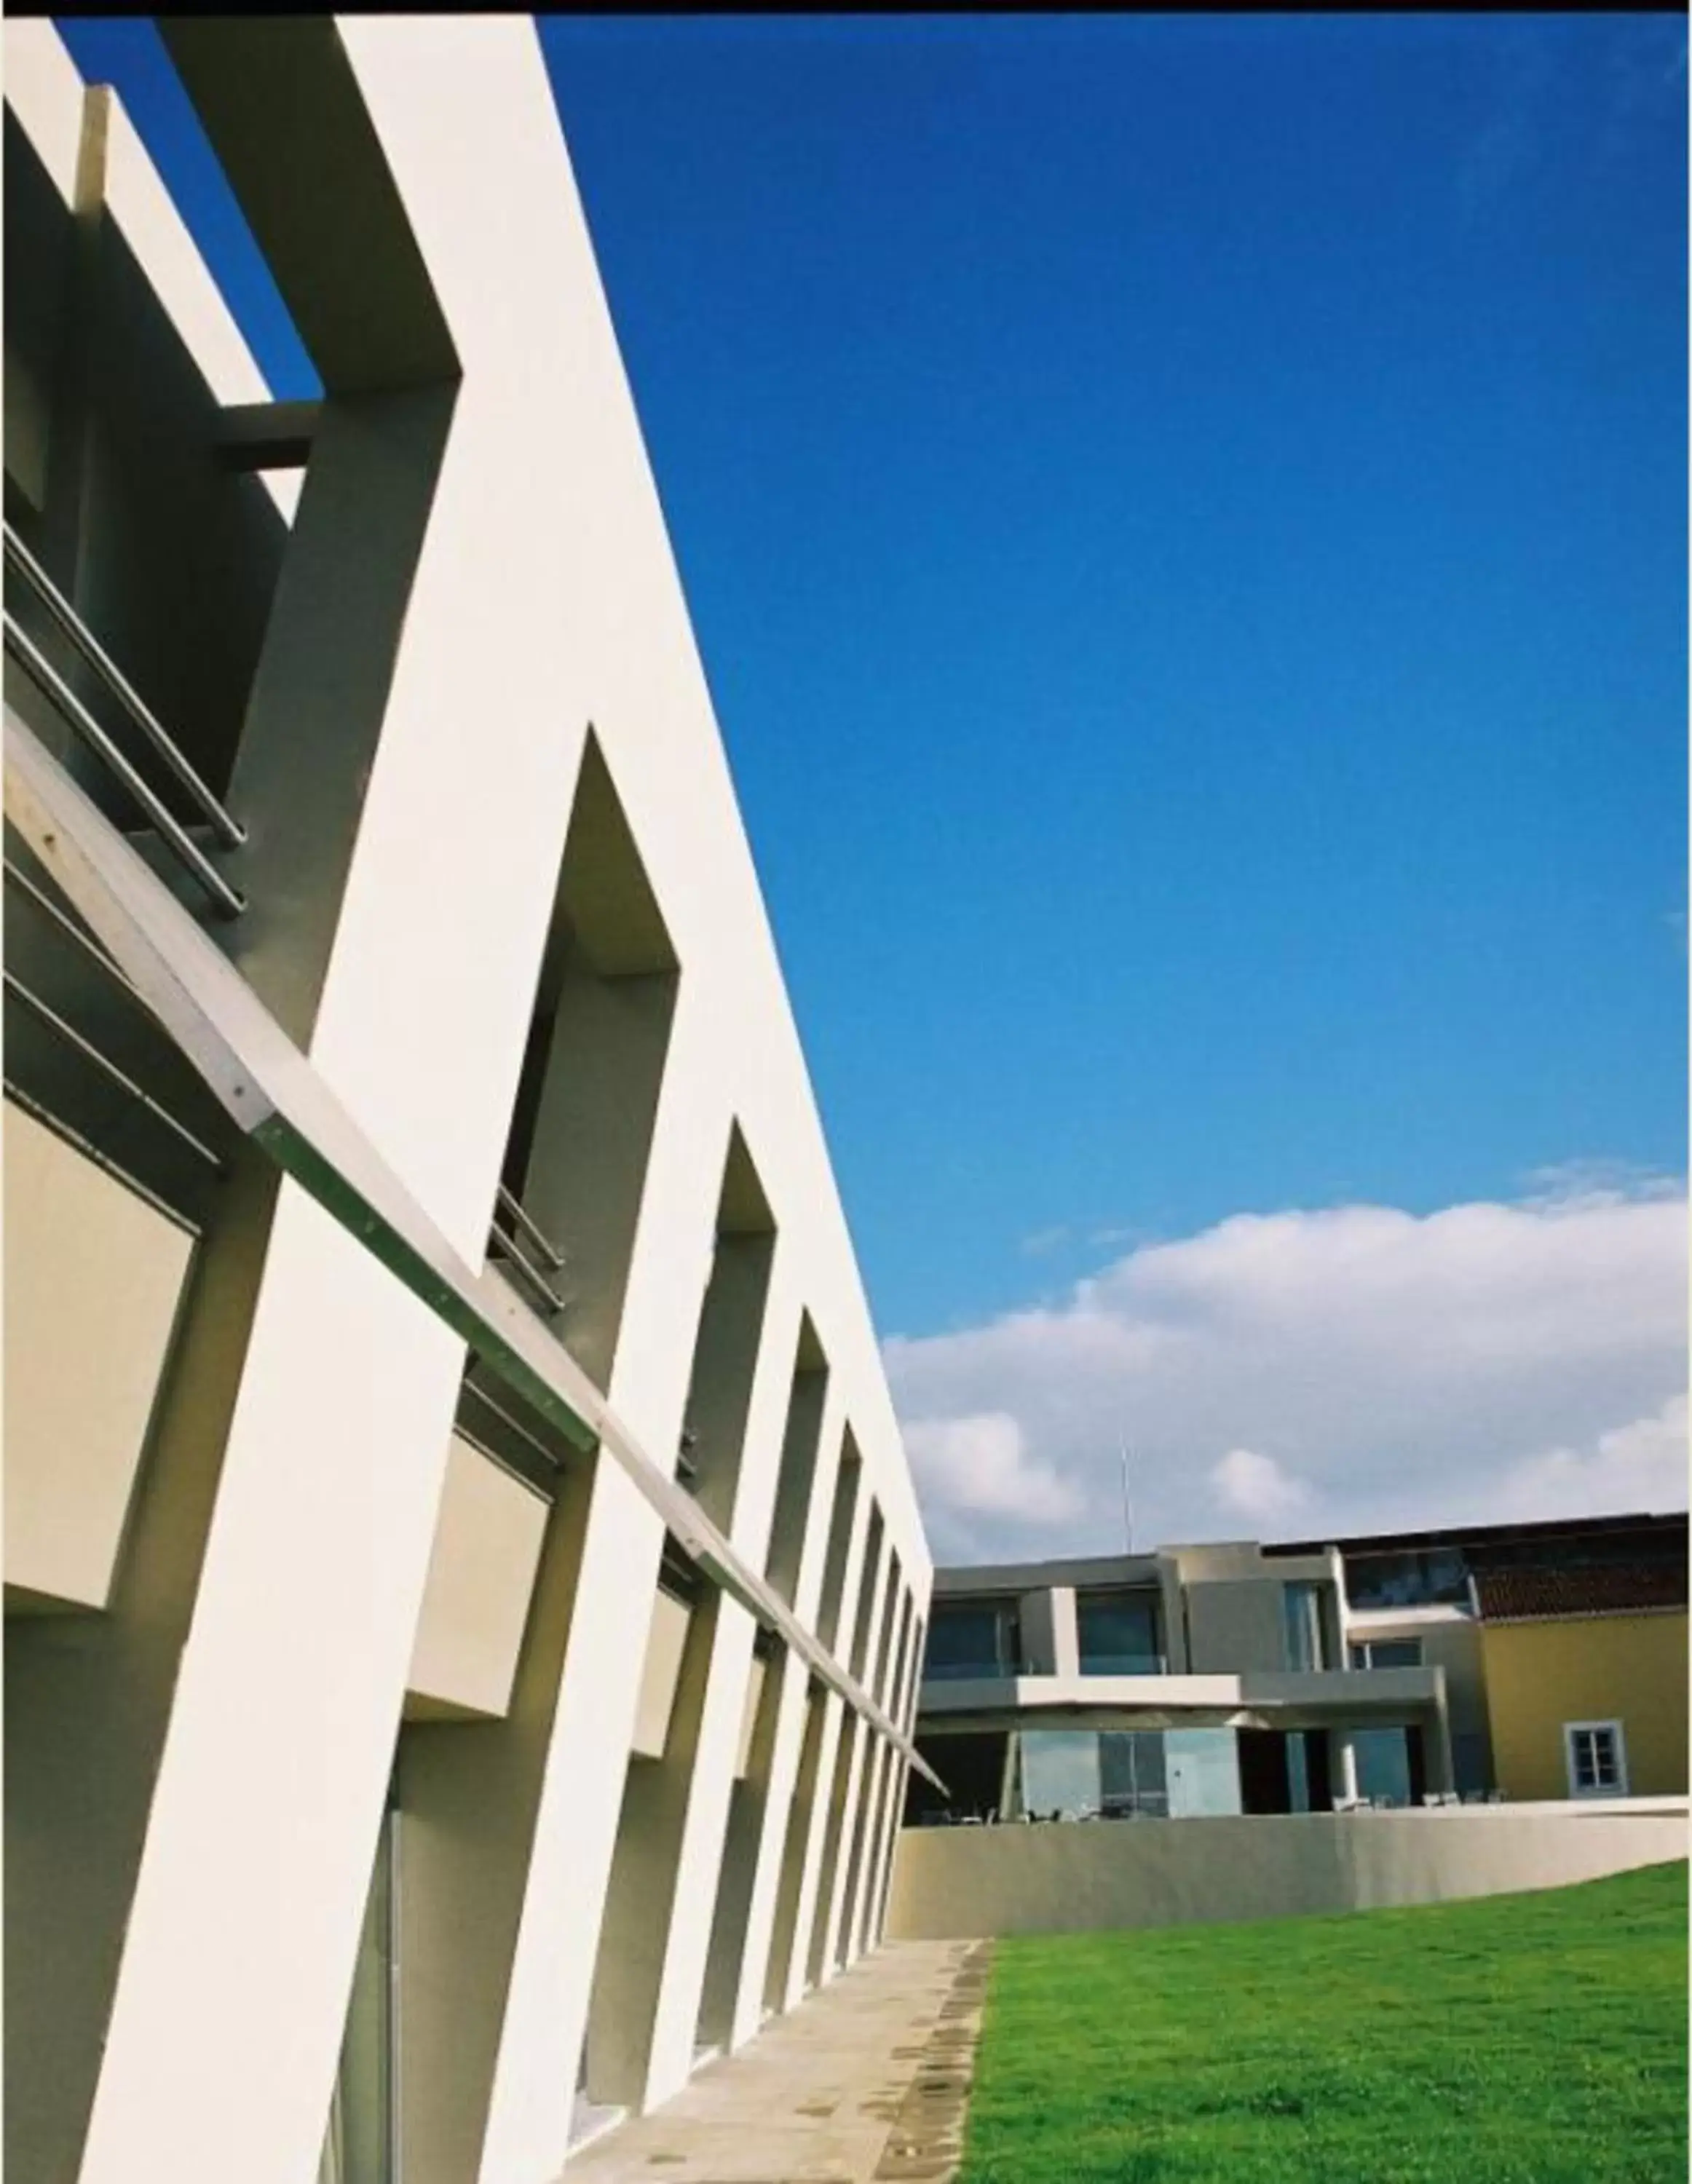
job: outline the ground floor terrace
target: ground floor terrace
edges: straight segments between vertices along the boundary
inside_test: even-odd
[[[918,1746],[946,1786],[945,1797],[918,1776],[910,1786],[905,1818],[913,1825],[978,1821],[1191,1817],[1324,1812],[1365,1804],[1394,1808],[1487,1794],[1481,1784],[1455,1775],[1442,1670],[1436,1668],[1339,1674],[1092,1679],[1084,1695],[1062,1678],[1021,1678],[1000,1685],[958,1682],[925,1686]]]

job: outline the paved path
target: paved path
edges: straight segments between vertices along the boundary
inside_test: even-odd
[[[956,2170],[991,1944],[950,1942],[888,1943],[779,2020],[735,2055],[703,2068],[687,2088],[661,2109],[615,2131],[570,2162],[562,2184],[941,2184]]]

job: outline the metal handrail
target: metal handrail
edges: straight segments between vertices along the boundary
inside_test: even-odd
[[[533,1220],[513,1193],[502,1183],[497,1187],[496,1206],[507,1213],[515,1227],[524,1233],[541,1253],[544,1267],[549,1271],[561,1271],[566,1263],[566,1255],[558,1248]]]
[[[126,1095],[164,1126],[202,1161],[220,1173],[225,1165],[221,1156],[183,1124],[98,1048],[9,971],[3,972],[4,990],[25,1005],[47,1028],[91,1061]]]
[[[564,1459],[548,1447],[531,1430],[494,1399],[474,1379],[466,1377],[462,1385],[460,1396],[474,1396],[485,1409],[526,1446],[555,1473],[564,1468]]]
[[[247,907],[244,896],[231,888],[154,791],[8,611],[3,619],[4,644],[72,727],[113,772],[177,856],[226,915],[239,916]]]
[[[552,1286],[539,1269],[526,1257],[518,1238],[498,1227],[497,1223],[490,1225],[488,1247],[491,1258],[497,1246],[504,1263],[523,1278],[535,1295],[541,1299],[548,1313],[561,1312],[569,1301]]]
[[[65,912],[10,859],[3,861],[3,878],[28,896],[97,967],[145,1007],[145,996],[110,955]]]
[[[12,526],[4,526],[4,555],[15,566],[70,640],[125,710],[156,754],[178,783],[192,796],[220,839],[229,849],[245,846],[248,831],[226,811],[87,627]]]
[[[567,1259],[523,1208],[513,1193],[502,1183],[497,1188],[495,1212],[490,1223],[488,1246],[491,1254],[497,1245],[506,1262],[522,1276],[548,1312],[563,1312],[570,1300],[554,1288],[546,1275],[564,1268]],[[544,1270],[529,1256],[526,1238],[545,1261]],[[501,1227],[500,1214],[505,1215],[509,1227]]]

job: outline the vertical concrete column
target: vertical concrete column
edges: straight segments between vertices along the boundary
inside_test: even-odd
[[[736,2046],[755,2032],[763,2016],[784,2011],[794,1997],[804,1968],[796,1963],[801,1897],[811,1848],[814,1817],[818,1810],[818,1789],[823,1774],[822,1748],[826,1712],[824,1687],[807,1679],[803,1697],[803,1730],[797,1766],[782,1839],[781,1865],[769,1923],[761,1987],[754,1989],[751,1974],[757,1962],[757,1953],[749,1946],[741,1994],[737,2003],[732,2038]]]
[[[431,1545],[463,1350],[446,1329],[304,1194],[284,1184],[276,1207],[198,1586],[174,1681],[79,2177],[81,2184],[206,2184],[237,2174],[259,2184],[298,2184],[318,2158]],[[262,2026],[287,2024],[285,2043],[265,2038]]]
[[[1426,1791],[1431,1793],[1450,1793],[1455,1786],[1450,1718],[1442,1688],[1441,1703],[1425,1713],[1419,1724],[1422,1732]]]
[[[780,1834],[774,1823],[791,1792],[804,1680],[790,1673],[798,1664],[785,1647],[773,1646],[764,1656],[745,1767],[731,1788],[695,2037],[698,2050],[721,2052],[733,2045],[734,2022],[751,1940],[750,1922],[766,1845]],[[789,1724],[790,1753],[781,1786],[774,1780],[777,1741],[784,1723]]]
[[[500,1721],[409,1721],[401,1729],[397,1766],[404,1883],[398,1892],[400,2141],[404,2148],[406,2184],[459,2184],[479,2171],[545,1776],[593,1488],[593,1462],[563,1476],[548,1523],[509,1712]]]
[[[1346,1587],[1344,1557],[1338,1546],[1331,1546],[1325,1551],[1333,1622],[1334,1658],[1329,1665],[1341,1670],[1350,1668],[1351,1613]]]
[[[883,1771],[883,1786],[872,1835],[859,1935],[860,1952],[875,1947],[879,1934],[885,1870],[902,1803],[905,1763],[898,1752],[889,1745]],[[899,1609],[899,1640],[891,1676],[882,1696],[883,1708],[895,1724],[902,1727],[910,1643],[914,1622],[914,1597],[903,1591]]]
[[[1189,1666],[1183,1596],[1179,1563],[1173,1556],[1160,1554],[1157,1558],[1162,1631],[1162,1648],[1169,1674],[1187,1674]]]
[[[254,2184],[288,2184],[312,2172],[320,2150],[446,1457],[463,1346],[295,1185],[266,1178],[234,1187],[218,1211],[184,1340],[185,1377],[167,1392],[132,1545],[127,1598],[75,1663],[81,1697],[60,1691],[58,1735],[70,1720],[100,1783],[93,1808],[64,1820],[60,1849],[81,1869],[67,1933],[97,1920],[75,1987],[55,1977],[43,2024],[72,1996],[79,2020],[42,2093],[54,2104],[55,2171],[94,2184],[206,2184],[237,2172]],[[253,905],[233,939],[245,973],[326,1074],[360,1082],[360,1118],[382,1144],[404,1132],[435,1056],[426,1036],[404,1067],[348,1000],[370,972],[365,934],[348,931],[348,897],[407,877],[426,856],[433,811],[406,783],[408,715],[392,694],[412,654],[409,618],[454,398],[448,385],[327,404],[325,437],[287,552],[253,690],[230,800],[250,830],[238,872]],[[477,1134],[450,1076],[435,1111],[473,1144]],[[462,1248],[475,1248],[448,1191],[421,1194]],[[410,836],[370,847],[396,800],[408,802]],[[482,874],[466,845],[459,882],[473,895]],[[109,1741],[97,1725],[109,1701],[124,1724]],[[75,1841],[89,1826],[111,1831],[98,1849]],[[291,2037],[278,2046],[259,2028],[281,2020]]]
[[[902,1759],[896,1769],[891,1809],[891,1820],[874,1912],[873,1941],[878,1942],[884,1930],[893,1864],[904,1814],[910,1772],[909,1763]],[[914,1619],[913,1642],[896,1718],[908,1736],[914,1726],[926,1630],[922,1618]]]
[[[588,2091],[595,2099],[645,2109],[681,2087],[690,2074],[752,1656],[753,1621],[737,1604],[711,1591],[693,1611],[663,1758],[630,1761],[594,1976],[587,2053]],[[719,1204],[712,1268],[704,1291],[685,1413],[695,1434],[696,1492],[703,1507],[728,1529],[748,1559],[760,1562],[766,1542],[799,1322],[798,1301],[771,1280],[776,1245],[748,1150],[732,1128]]]
[[[852,1834],[851,1847],[837,1950],[839,1969],[849,1969],[862,1953],[864,1929],[874,1880],[874,1863],[877,1832],[891,1768],[892,1750],[884,1738],[871,1733],[865,1737],[865,1754]]]
[[[916,1612],[916,1596],[910,1596],[907,1645],[904,1651],[902,1675],[896,1686],[891,1712],[905,1736],[912,1734],[926,1631],[924,1619]],[[873,1937],[878,1942],[884,1925],[887,1897],[895,1846],[904,1815],[910,1770],[909,1762],[901,1758],[896,1767],[893,1790],[889,1808],[890,1818],[874,1913]]]
[[[669,1934],[654,2004],[649,2048],[640,2104],[650,2108],[682,2088],[691,2073],[750,1672],[754,1626],[750,1618],[726,1599],[720,1605],[698,1746],[688,1787],[686,1817],[676,1859]],[[756,1376],[743,1431],[743,1450],[732,1516],[722,1511],[736,1545],[755,1566],[765,1557],[791,1382],[791,1364],[799,1319],[798,1300],[778,1286],[760,1322],[764,1338],[754,1353]],[[752,1244],[762,1240],[727,1238],[723,1244]],[[749,1295],[745,1324],[750,1329],[752,1315]]]
[[[615,1853],[663,1537],[662,1524],[618,1465],[595,1464],[575,1586],[573,1614],[537,1802],[477,2184],[525,2184],[557,2172],[567,2157],[577,2078]],[[711,1253],[726,1121],[704,1063],[715,1034],[689,986],[683,967],[608,1390],[612,1407],[649,1448],[676,1446]]]
[[[848,1756],[849,1717],[838,1695],[824,1693],[821,1730],[819,1742],[817,1786],[796,1907],[793,1942],[782,2007],[789,2008],[824,1980],[823,1947],[827,1905],[832,1899],[844,1803],[844,1765]]]
[[[827,1933],[825,1966],[828,1971],[843,1969],[855,1958],[854,1941],[866,1835],[874,1793],[879,1783],[884,1750],[883,1741],[859,1717],[849,1763],[843,1821],[848,1849],[837,1878],[836,1899]],[[873,1506],[866,1558],[877,1540],[881,1550],[864,1574],[863,1605],[852,1652],[852,1666],[859,1679],[873,1687],[874,1678],[869,1670],[869,1637],[881,1618],[883,1601],[892,1581],[894,1556],[878,1512]]]
[[[1054,1674],[1064,1677],[1077,1677],[1081,1672],[1076,1591],[1073,1587],[1060,1586],[1051,1588],[1050,1624]]]
[[[891,1742],[881,1738],[880,1765],[870,1808],[865,1868],[852,1929],[853,1955],[860,1954],[871,1945],[886,1836],[891,1816],[893,1786],[899,1772],[899,1754]],[[877,1699],[890,1719],[898,1722],[899,1690],[902,1684],[912,1614],[911,1596],[899,1580],[897,1556],[891,1559],[884,1631],[898,1630],[897,1648],[890,1654],[883,1645],[881,1671],[875,1686]]]
[[[1333,1729],[1327,1732],[1330,1775],[1333,1801],[1336,1809],[1343,1803],[1355,1802],[1359,1793],[1356,1755],[1353,1732],[1348,1729]]]
[[[666,1991],[675,1992],[672,1952],[687,1919],[708,1925],[714,1891],[702,1903],[683,1901],[679,1876],[690,1852],[699,1858],[700,1833],[695,1791],[702,1772],[710,1776],[713,1743],[735,1740],[740,1716],[726,1706],[733,1669],[739,1668],[742,1692],[751,1656],[753,1624],[738,1605],[709,1589],[693,1610],[675,1696],[668,1740],[661,1758],[630,1760],[594,1981],[587,2051],[587,2086],[593,2099],[643,2110],[686,2081],[692,2064],[698,1998],[684,2026],[679,2064],[672,2053],[676,2035],[660,2019]],[[721,1826],[710,1854],[713,1878]]]
[[[399,2101],[408,2184],[455,2184],[479,2171],[543,1805],[598,1459],[576,1459],[561,1475],[548,1527],[510,1705],[502,1721],[409,1723],[402,1732],[398,1764],[405,1883],[400,1892]],[[538,1082],[523,1195],[530,1212],[566,1245],[568,1306],[559,1330],[576,1358],[604,1386],[614,1364],[678,990],[675,967],[601,756],[588,739],[557,883],[567,901],[584,871],[616,874],[615,912],[573,922],[602,960],[640,967],[608,978],[573,960],[535,1014],[552,1028]]]
[[[224,1454],[263,1281],[279,1182],[260,1154],[244,1153],[223,1185],[218,1220],[197,1253],[175,1352],[168,1362],[111,1597],[104,1614],[8,1618],[5,1646],[7,1881],[5,2168],[14,2175],[75,2178],[78,2170],[152,1799],[216,1500]]]
[[[1022,1660],[1030,1674],[1043,1675],[1056,1674],[1056,1648],[1052,1621],[1053,1589],[1042,1586],[1022,1595],[1017,1606]],[[1023,1664],[1012,1663],[1013,1674]]]
[[[746,1913],[737,1986],[726,2037],[735,2048],[755,2034],[768,2002],[771,1953],[781,1955],[780,1987],[784,1992],[804,1843],[815,1793],[815,1771],[821,1738],[821,1709],[810,1698],[810,1680],[801,1661],[783,1654],[780,1702],[766,1799],[761,1816],[755,1877]],[[802,1622],[814,1625],[821,1589],[843,1428],[838,1390],[818,1388],[818,1374],[803,1371],[796,1377],[771,1551],[771,1578],[783,1549],[782,1503],[792,1507],[797,1496],[788,1493],[791,1462],[803,1476],[805,1491],[801,1536],[793,1563],[791,1600]],[[778,1901],[786,1892],[784,1914],[778,1917]]]
[[[815,1780],[805,1803],[793,1816],[798,1838],[790,1840],[783,1864],[798,1864],[798,1880],[791,1884],[791,1931],[783,1945],[777,1938],[766,1981],[766,1992],[774,2008],[792,2008],[816,1982],[821,1907],[832,1892],[838,1836],[839,1753],[844,1730],[844,1704],[834,1692],[816,1685],[806,1701],[815,1723]],[[850,1428],[832,1415],[825,1424],[826,1446],[834,1451],[827,1535],[815,1621],[817,1635],[832,1651],[838,1647],[842,1624],[855,1596],[858,1568],[866,1535],[867,1509],[861,1490],[863,1467]]]
[[[842,1706],[806,1955],[806,1986],[812,1989],[827,1983],[838,1968],[835,1947],[845,1880],[844,1847],[858,1789],[864,1733],[861,1719]]]
[[[576,1585],[571,1640],[565,1654],[536,1813],[479,2170],[479,2184],[514,2184],[555,2173],[567,2158],[582,2050],[614,1853],[663,1535],[661,1524],[618,1466],[600,1461],[595,1467]],[[676,1384],[668,1432],[679,1432],[682,1389]]]
[[[842,1845],[860,1758],[860,1722],[832,1691],[827,1696],[822,1747],[822,1780],[828,1786],[818,1802],[816,1839],[802,1891],[796,1964],[799,1992],[818,1986],[832,1975],[830,1943],[836,1929],[842,1872]],[[858,1632],[866,1629],[875,1570],[873,1543],[879,1539],[880,1519],[871,1496],[862,1490],[860,1468],[849,1429],[844,1438],[819,1629],[827,1643],[849,1662]]]
[[[803,1315],[775,1509],[771,1521],[766,1574],[772,1586],[791,1606],[807,1600],[801,1612],[807,1620],[814,1619],[821,1576],[820,1557],[826,1542],[834,1468],[822,1468],[822,1452],[831,1441],[838,1450],[840,1424],[837,1396],[832,1437],[825,1434],[830,1421],[830,1377],[808,1314]],[[812,1565],[808,1591],[803,1591],[808,1562]]]

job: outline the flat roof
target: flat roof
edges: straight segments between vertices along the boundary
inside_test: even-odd
[[[1524,1521],[1349,1536],[1322,1541],[1280,1541],[1263,1546],[1265,1555],[1288,1557],[1321,1552],[1332,1546],[1345,1554],[1520,1540],[1548,1540],[1642,1530],[1686,1532],[1688,1513],[1635,1513],[1624,1514]]]

